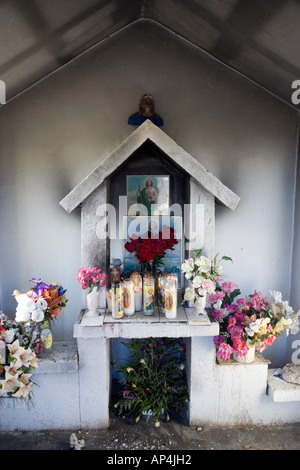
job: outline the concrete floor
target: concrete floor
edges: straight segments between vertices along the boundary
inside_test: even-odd
[[[160,427],[155,427],[153,418],[143,416],[138,424],[134,424],[128,418],[112,417],[109,429],[105,430],[76,430],[30,431],[0,432],[0,450],[69,450],[69,442],[71,433],[75,432],[77,438],[84,439],[86,445],[80,450],[125,451],[136,451],[135,455],[138,455],[139,451],[167,451],[188,450],[192,451],[211,450],[300,450],[300,423],[275,426],[256,426],[252,425],[228,427],[188,426],[182,420],[174,419],[169,423],[161,422]]]

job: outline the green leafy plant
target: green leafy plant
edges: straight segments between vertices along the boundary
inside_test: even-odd
[[[160,424],[159,419],[163,411],[165,413],[166,421],[170,421],[169,411],[174,410],[178,412],[186,409],[188,402],[188,395],[184,362],[185,360],[185,345],[180,339],[164,338],[147,338],[142,340],[132,339],[127,343],[122,343],[131,350],[131,355],[127,364],[120,366],[119,371],[125,376],[121,381],[123,389],[114,407],[119,409],[119,414],[127,414],[133,417],[135,423],[138,422],[142,413],[154,414],[156,427]]]

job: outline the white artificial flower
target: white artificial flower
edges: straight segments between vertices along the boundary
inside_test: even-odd
[[[195,260],[195,264],[199,267],[200,271],[206,273],[210,272],[211,268],[211,260],[208,258],[204,256],[200,256],[200,258],[196,258]]]
[[[223,269],[221,265],[217,265],[216,267],[215,265],[215,271],[216,275],[221,276],[223,273]]]
[[[16,322],[26,322],[30,320],[30,316],[31,312],[27,309],[21,308],[23,307],[19,305],[16,310],[16,314],[15,318]]]
[[[213,308],[216,310],[221,310],[222,302],[221,298],[220,300],[219,298],[214,305],[213,303]]]
[[[197,288],[201,287],[203,280],[204,280],[202,276],[197,275],[197,277],[196,275],[192,282],[192,286],[193,288]]]
[[[35,303],[33,299],[27,296],[27,294],[21,294],[15,297],[18,304],[18,307],[22,307],[23,309],[28,311],[30,314],[35,308]]]
[[[185,260],[185,264],[184,262],[181,267],[183,272],[189,273],[187,272],[192,272],[194,268],[194,262],[193,258],[189,258],[188,260]]]
[[[189,280],[190,279],[193,277],[193,273],[191,272],[186,272],[185,274],[185,278]]]
[[[48,305],[46,300],[42,298],[39,298],[36,303],[36,308],[39,309],[43,310],[47,309]]]
[[[188,301],[192,301],[195,297],[195,292],[193,288],[187,287],[189,288],[186,288],[184,296],[184,300]]]
[[[269,291],[271,296],[272,301],[276,304],[282,302],[282,296],[281,292],[277,291]]]
[[[289,305],[288,301],[283,301],[282,304],[282,308],[284,312],[284,314],[288,316],[294,313],[294,312],[293,308]]]
[[[40,322],[44,320],[44,313],[42,309],[38,308],[39,309],[34,310],[31,315],[31,318],[33,322]]]
[[[6,335],[4,339],[5,341],[5,343],[9,343],[10,345],[14,339],[15,334],[15,330],[13,329],[10,329],[6,330]]]

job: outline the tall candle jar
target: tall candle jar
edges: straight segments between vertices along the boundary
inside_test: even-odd
[[[177,296],[178,278],[176,274],[169,274],[166,276],[165,287],[165,315],[167,319],[175,319],[177,316]]]
[[[143,276],[143,313],[146,315],[152,315],[154,314],[154,310],[155,288],[155,284],[153,275],[149,273],[148,273]]]
[[[106,292],[106,299],[107,309],[109,313],[112,313],[112,291],[111,289],[107,289]]]
[[[112,294],[112,300],[111,298],[112,304],[112,317],[116,319],[118,319],[122,318],[124,314],[123,303],[123,291],[122,284],[119,282],[115,282],[113,283],[112,284],[112,290],[111,288]]]
[[[135,311],[141,311],[142,309],[142,278],[141,274],[137,271],[135,271],[131,273],[130,278],[133,282],[134,284],[134,297],[135,307]]]
[[[159,312],[164,314],[165,312],[165,290],[166,274],[161,272],[160,272],[157,277],[157,292],[158,304]]]
[[[127,279],[123,281],[123,294],[124,310],[124,314],[130,316],[134,314],[135,312],[134,291],[134,284],[132,280],[131,279]]]

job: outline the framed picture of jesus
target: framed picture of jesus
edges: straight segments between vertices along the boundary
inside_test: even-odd
[[[139,215],[143,216],[160,215],[169,215],[169,175],[127,175],[127,199],[128,215],[134,216]]]

